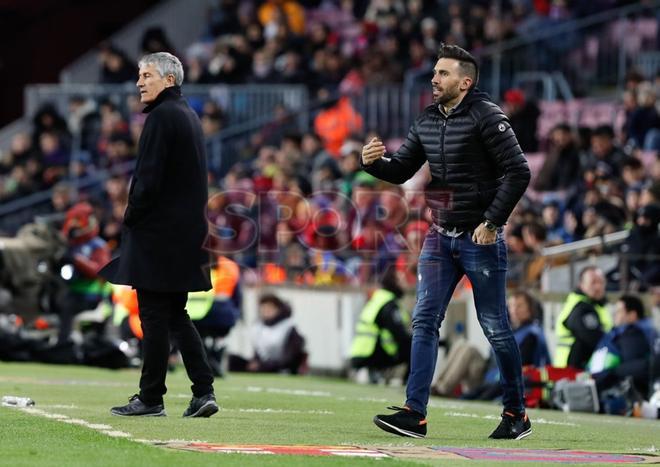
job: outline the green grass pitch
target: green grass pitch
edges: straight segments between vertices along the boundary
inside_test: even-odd
[[[113,371],[80,367],[0,363],[0,395],[29,396],[37,402],[35,408],[51,414],[60,414],[79,421],[68,423],[12,408],[0,407],[0,466],[98,466],[335,465],[443,465],[438,460],[360,459],[356,458],[202,453],[179,451],[134,441],[138,439],[156,441],[178,440],[233,444],[397,446],[493,447],[541,449],[564,449],[622,453],[651,454],[660,449],[660,422],[589,414],[567,414],[556,411],[530,410],[534,433],[523,441],[493,441],[486,438],[497,424],[500,407],[495,404],[432,398],[429,411],[429,435],[422,440],[395,437],[376,428],[371,420],[376,413],[387,413],[385,406],[403,404],[404,388],[358,385],[331,378],[232,374],[214,384],[221,411],[210,419],[181,419],[190,397],[189,383],[182,368],[168,375],[168,392],[165,398],[167,417],[128,419],[110,415],[109,407],[126,403],[128,397],[136,392],[139,372],[134,370]],[[108,425],[107,430],[126,433],[127,437],[114,437],[83,424]],[[490,465],[486,462],[461,461],[476,465]]]

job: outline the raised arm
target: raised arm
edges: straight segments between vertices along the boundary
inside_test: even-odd
[[[368,173],[382,180],[395,184],[402,184],[412,177],[420,168],[426,160],[424,152],[416,130],[416,124],[413,124],[410,129],[405,141],[396,153],[392,155],[389,159],[383,159],[385,152],[385,145],[377,138],[373,138],[368,144],[363,147],[361,161],[361,167]]]

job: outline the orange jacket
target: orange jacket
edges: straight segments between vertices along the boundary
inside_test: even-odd
[[[288,26],[291,32],[297,35],[303,35],[305,31],[305,10],[298,2],[289,0],[269,0],[260,7],[258,11],[258,18],[261,24],[265,26],[272,21],[275,11],[280,7],[286,18]]]
[[[340,98],[336,105],[319,113],[315,119],[314,124],[315,131],[321,138],[324,141],[325,149],[335,157],[340,157],[340,150],[346,138],[352,134],[361,132],[363,127],[363,120],[361,116],[352,106],[349,98],[344,96]]]

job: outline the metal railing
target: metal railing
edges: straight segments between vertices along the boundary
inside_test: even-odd
[[[45,215],[52,213],[53,207],[51,202],[54,189],[50,188],[12,201],[0,203],[0,231],[6,234],[13,234],[24,224],[33,221],[36,216]],[[81,190],[90,195],[99,195],[104,187],[104,183],[111,175],[124,175],[133,171],[134,161],[130,161],[117,166],[110,170],[98,170],[82,178],[71,178],[62,180],[70,187],[71,199],[75,201]]]
[[[623,27],[631,16],[647,13],[656,13],[660,7],[660,0],[651,0],[600,12],[585,18],[548,24],[529,25],[528,32],[519,37],[491,45],[475,53],[481,64],[482,80],[480,86],[496,98],[511,85],[516,73],[543,70],[555,70],[563,73],[574,91],[581,92],[592,86],[622,86],[625,74],[639,53],[656,49],[656,37],[642,37],[642,33],[633,26],[627,31],[613,31],[612,26],[619,25]],[[650,26],[658,20],[651,15],[647,20]]]
[[[636,256],[619,252],[620,251],[613,251],[613,247],[625,242],[631,234],[628,229],[599,236],[585,239],[565,244],[546,247],[541,250],[540,257],[547,259],[551,269],[553,259],[562,257],[565,261],[560,262],[560,266],[567,266],[568,271],[568,283],[572,289],[577,283],[578,263],[590,262],[588,256],[595,251],[606,254],[616,260],[619,277],[618,281],[622,290],[627,290],[630,282],[629,271],[630,260],[641,259]],[[601,260],[605,257],[601,255]]]
[[[229,117],[229,124],[233,125],[257,119],[267,118],[272,115],[275,108],[279,105],[293,111],[306,108],[308,99],[308,91],[304,85],[271,85],[267,86],[251,85],[194,85],[190,84],[183,87],[184,95],[194,107],[200,110],[206,100],[212,100],[219,104]],[[24,92],[25,110],[26,116],[31,117],[45,104],[52,104],[63,116],[68,113],[69,99],[74,96],[83,96],[87,98],[111,100],[123,112],[128,112],[128,97],[137,97],[137,88],[133,82],[119,85],[81,84],[40,84],[27,86]]]

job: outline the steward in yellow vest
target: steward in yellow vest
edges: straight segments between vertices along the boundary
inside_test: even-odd
[[[555,367],[571,367],[581,369],[585,368],[602,336],[612,328],[612,319],[606,306],[605,297],[605,281],[602,271],[598,268],[589,266],[580,273],[579,289],[569,294],[557,319],[555,329],[557,340],[554,362]]]
[[[408,327],[409,319],[407,313],[400,309],[398,301],[403,294],[395,267],[390,267],[381,281],[381,288],[375,291],[363,309],[357,322],[350,352],[352,368],[367,368],[371,370],[380,370],[392,367],[402,363],[409,364],[410,357],[411,337]]]
[[[227,257],[219,256],[215,268],[211,269],[210,274],[213,288],[209,291],[189,292],[186,309],[192,321],[203,340],[209,364],[215,376],[223,376],[224,371],[223,366],[226,344],[224,340],[241,316],[241,309],[242,297],[240,285],[240,269],[237,263]]]
[[[197,328],[201,336],[222,337],[226,336],[239,318],[242,298],[240,287],[240,269],[237,263],[227,257],[219,256],[217,262],[216,267],[211,270],[211,280],[213,288],[208,291],[192,292],[188,294],[186,309],[191,319]]]

